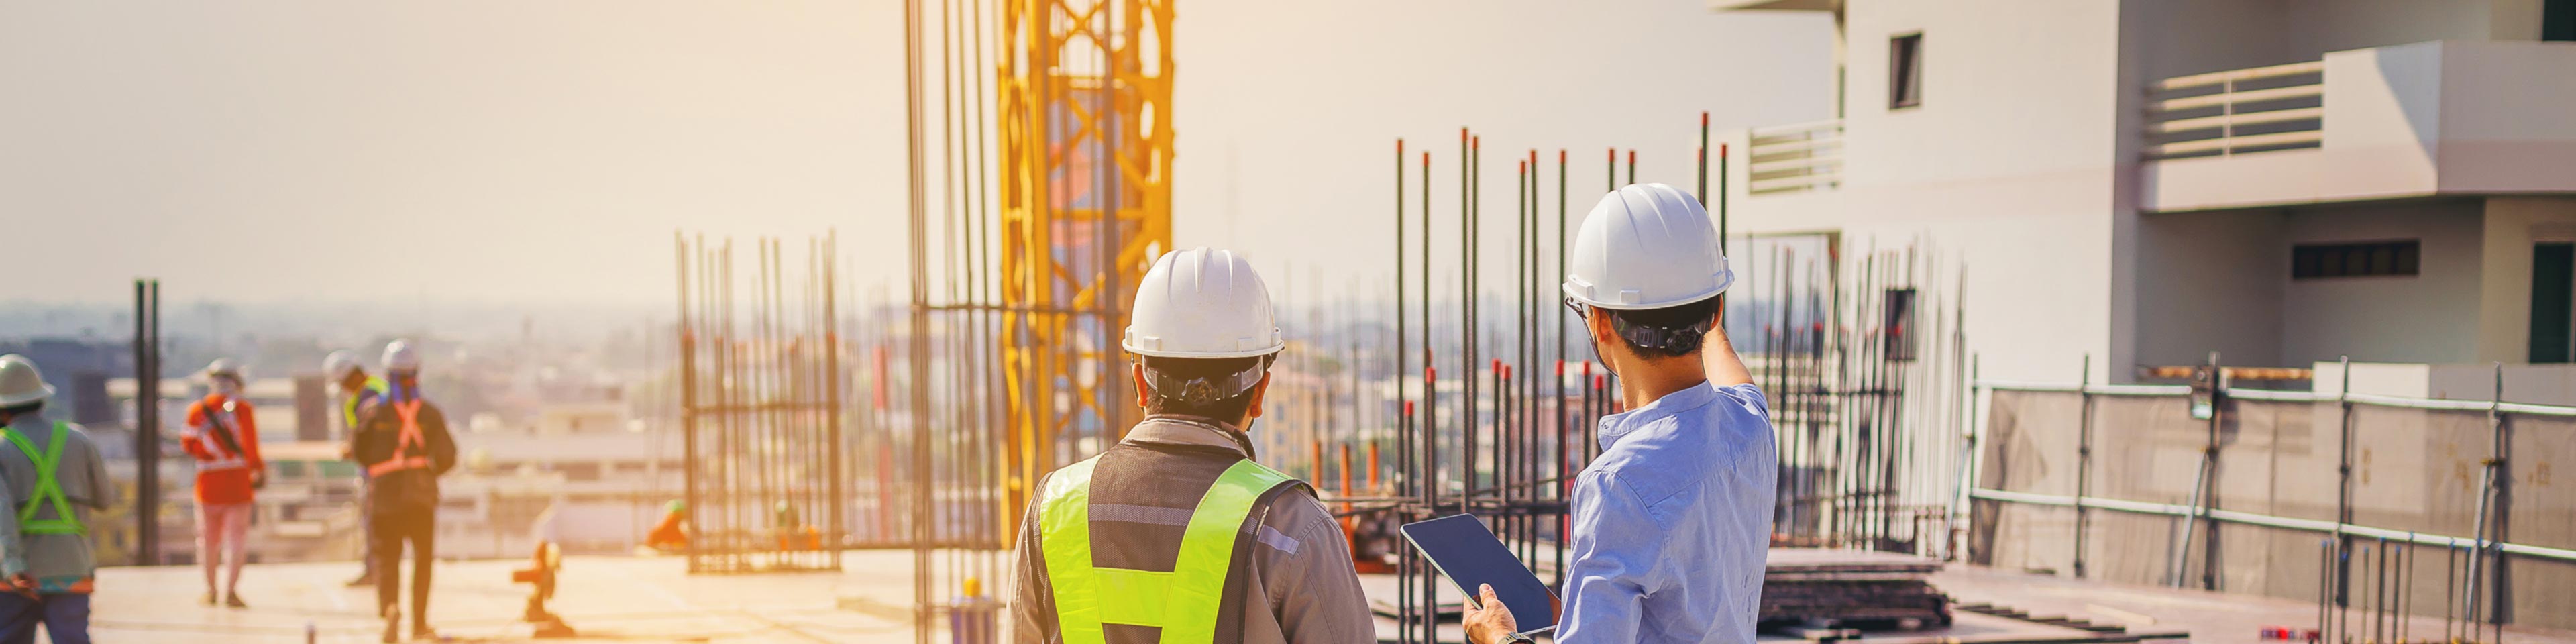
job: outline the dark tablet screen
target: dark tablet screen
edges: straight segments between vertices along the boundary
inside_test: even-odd
[[[1409,542],[1420,551],[1473,602],[1479,585],[1491,585],[1502,603],[1509,608],[1517,626],[1525,632],[1536,632],[1554,626],[1554,595],[1482,522],[1472,515],[1460,514],[1403,525],[1401,531]]]

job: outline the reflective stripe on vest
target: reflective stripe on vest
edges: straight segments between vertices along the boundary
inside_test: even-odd
[[[1215,642],[1224,590],[1238,535],[1255,506],[1270,490],[1296,483],[1294,478],[1246,459],[1235,463],[1221,474],[1197,505],[1188,522],[1171,572],[1094,567],[1090,523],[1090,484],[1098,456],[1068,466],[1051,475],[1040,496],[1042,545],[1063,644],[1104,644],[1104,623],[1159,627],[1160,642]]]
[[[390,404],[400,419],[400,430],[395,448],[388,460],[368,465],[368,471],[371,478],[409,469],[427,469],[430,465],[429,459],[424,456],[406,456],[406,452],[417,446],[426,450],[426,444],[421,434],[417,420],[422,401],[418,398]]]
[[[85,528],[74,513],[57,477],[58,468],[69,431],[68,424],[57,420],[45,451],[40,454],[21,433],[7,427],[0,427],[0,436],[28,457],[36,468],[36,484],[32,495],[20,507],[17,516],[22,532],[30,535],[53,534],[85,534]],[[33,518],[38,508],[49,504],[58,518],[41,520]]]
[[[183,439],[197,442],[205,452],[224,456],[220,458],[197,460],[196,466],[198,473],[247,468],[248,464],[239,453],[226,449],[221,441],[216,438],[215,432],[220,429],[239,426],[237,414],[228,409],[205,405],[201,402],[199,406],[202,423],[190,426],[187,435]]]

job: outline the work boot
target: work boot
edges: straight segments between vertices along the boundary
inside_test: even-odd
[[[381,642],[385,644],[395,644],[401,641],[400,632],[401,617],[399,609],[388,606],[381,609],[384,620],[384,628],[382,632]]]
[[[376,576],[370,571],[355,578],[346,583],[346,587],[373,587],[376,583]]]
[[[412,627],[411,638],[414,641],[438,641],[439,637],[433,628],[425,624],[417,624]]]
[[[241,599],[236,591],[232,591],[227,593],[225,605],[230,608],[237,609],[244,609],[249,608]]]
[[[209,607],[217,605],[217,594],[213,591],[209,590],[201,596],[201,604]]]

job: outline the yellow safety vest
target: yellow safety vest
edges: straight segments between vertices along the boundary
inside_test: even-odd
[[[1294,478],[1246,459],[1236,462],[1219,476],[1189,517],[1173,569],[1169,572],[1094,567],[1090,522],[1090,484],[1098,456],[1065,467],[1049,477],[1038,502],[1044,559],[1063,644],[1104,644],[1103,623],[1159,627],[1161,643],[1203,643],[1216,641],[1223,594],[1239,533],[1256,504],[1271,490],[1297,482]]]
[[[358,422],[356,413],[363,396],[359,395],[349,395],[344,402],[344,426],[354,433]],[[361,392],[372,392],[380,398],[388,389],[387,383],[380,378],[370,376],[363,387]]]

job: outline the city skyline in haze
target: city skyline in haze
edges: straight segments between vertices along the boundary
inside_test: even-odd
[[[799,241],[837,230],[850,291],[904,297],[906,208],[900,2],[733,5],[685,3],[224,3],[151,7],[21,4],[0,13],[0,78],[19,98],[0,104],[0,210],[12,218],[13,260],[37,277],[0,291],[0,302],[118,305],[138,276],[162,279],[165,301],[221,301],[250,307],[358,303],[586,306],[650,311],[673,300],[672,233]],[[1716,14],[1689,0],[1587,4],[1439,1],[1380,3],[1337,0],[1295,6],[1185,2],[1175,18],[1176,243],[1232,247],[1248,255],[1286,298],[1321,298],[1340,284],[1384,282],[1392,257],[1350,245],[1350,233],[1390,230],[1388,153],[1399,135],[1435,156],[1434,224],[1455,230],[1456,129],[1472,125],[1485,139],[1484,206],[1510,213],[1512,160],[1532,148],[1574,150],[1574,177],[1596,176],[1602,147],[1640,148],[1640,181],[1690,182],[1690,141],[1703,109],[1719,127],[1788,123],[1831,116],[1831,21],[1820,14]],[[1509,274],[1508,215],[1488,214],[1487,267],[1498,281]],[[1578,219],[1595,193],[1580,179],[1568,201]],[[1455,246],[1432,259],[1454,266]]]

